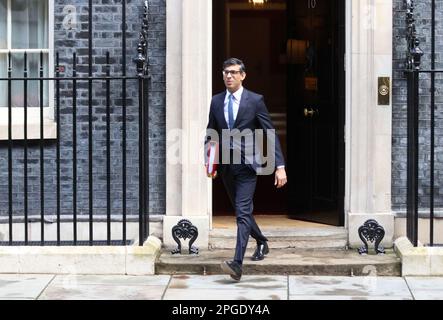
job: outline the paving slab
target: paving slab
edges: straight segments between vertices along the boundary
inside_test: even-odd
[[[311,296],[309,295],[291,295],[290,297],[289,295],[289,300],[303,300],[307,301],[314,300],[413,300],[413,296],[407,297],[400,297],[394,296],[390,297],[384,296],[355,296],[327,295],[322,295],[324,296],[316,295]]]
[[[411,292],[415,300],[443,300],[443,290],[433,290],[429,291],[421,290],[415,290]]]
[[[118,285],[127,286],[166,286],[169,282],[171,276],[167,275],[138,276],[120,275],[57,275],[51,283],[52,286],[69,285],[69,286],[80,285],[93,285],[114,286]]]
[[[443,291],[443,277],[434,277],[430,276],[426,277],[406,276],[408,277],[404,277],[405,280],[412,291],[419,290],[439,290]]]
[[[171,276],[136,276],[114,275],[57,275],[39,298],[43,300],[138,300],[161,300]]]
[[[409,276],[404,278],[409,287],[413,295],[416,300],[443,300],[443,277],[434,277],[430,276],[426,277],[413,277]]]
[[[26,274],[28,275],[10,274],[0,274],[0,299],[36,299],[42,292],[45,288],[51,281],[54,277],[54,275],[34,275]]]
[[[210,289],[195,289],[191,291],[180,289],[168,289],[164,297],[164,300],[287,300],[287,290],[257,290],[239,289],[235,290],[229,289],[218,290]]]
[[[207,276],[193,275],[175,275],[172,278],[165,295],[165,300],[176,299],[183,299],[198,300],[202,299],[215,300],[287,300],[287,276],[242,276],[241,281],[235,281],[228,275],[211,275]]]
[[[310,297],[313,299],[340,297],[365,297],[379,299],[408,299],[412,298],[411,294],[407,285],[403,278],[399,277],[377,277],[373,276],[359,277],[342,277],[320,276],[289,276],[289,299],[295,299],[299,296]]]
[[[287,290],[287,276],[242,276],[241,281],[232,280],[229,275],[213,275],[209,276],[189,275],[173,275],[168,289],[219,289],[240,289],[263,290],[272,290],[274,289]]]
[[[142,286],[130,285],[126,286],[122,285],[50,285],[42,294],[38,300],[160,300],[165,290],[165,286]]]

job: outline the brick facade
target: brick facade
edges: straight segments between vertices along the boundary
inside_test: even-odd
[[[392,205],[394,210],[404,213],[406,206],[406,190],[407,164],[406,160],[407,144],[407,138],[406,79],[403,73],[405,67],[406,51],[406,7],[403,0],[394,0],[393,17],[393,93],[392,154]],[[420,77],[420,119],[419,124],[420,128],[419,167],[419,207],[424,208],[429,207],[430,181],[430,77],[427,73]],[[443,191],[442,187],[443,167],[443,115],[442,105],[443,101],[443,94],[441,90],[443,83],[442,76],[437,74],[435,84],[436,88],[435,103],[435,190],[434,194],[436,207],[443,208]],[[415,13],[417,34],[420,40],[420,47],[424,52],[421,68],[428,71],[431,67],[431,0],[415,1],[416,5]],[[443,38],[440,32],[443,19],[443,1],[436,1],[436,69],[442,69]]]
[[[166,0],[149,0],[150,12],[148,19],[149,31],[148,30],[151,84],[149,95],[150,110],[149,114],[150,172],[149,186],[150,214],[165,214],[165,126],[166,82],[165,78],[166,48]],[[65,76],[72,76],[72,53],[76,52],[78,57],[77,72],[78,76],[87,76],[88,68],[88,0],[54,0],[54,47],[60,56],[60,64],[66,67]],[[105,53],[109,50],[111,58],[111,74],[121,75],[122,39],[121,24],[122,0],[94,0],[93,5],[93,71],[95,75],[105,75]],[[104,81],[93,82],[93,152],[94,214],[101,215],[106,214],[106,99]],[[77,202],[78,214],[89,215],[88,154],[88,83],[83,81],[77,83],[77,177]],[[61,85],[61,117],[60,121],[61,169],[62,214],[72,214],[73,199],[72,158],[72,83],[64,81]],[[138,89],[136,80],[127,80],[127,214],[138,214]],[[122,80],[111,82],[111,192],[112,214],[121,215],[122,201],[122,157],[121,146],[122,108],[121,94]],[[127,20],[127,44],[126,48],[127,60],[127,76],[135,76],[135,66],[132,60],[136,55],[138,36],[141,27],[143,11],[143,1],[127,0],[126,12]],[[28,156],[29,198],[29,215],[40,214],[40,154],[38,141],[29,142]],[[51,215],[56,213],[56,166],[55,159],[56,141],[45,141],[45,214]],[[23,144],[19,141],[14,145],[13,156],[13,181],[14,214],[22,215],[24,202],[23,163]],[[0,148],[0,215],[7,215],[8,205],[7,144],[3,141]],[[72,5],[76,8],[77,18],[77,28],[68,31],[63,24],[64,17],[63,8],[67,5]]]

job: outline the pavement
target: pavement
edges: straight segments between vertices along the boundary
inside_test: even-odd
[[[443,300],[443,277],[406,277],[372,276],[369,272],[369,276],[307,276],[285,275],[244,275],[240,282],[232,281],[228,275],[163,275],[141,276],[113,275],[64,275],[42,274],[0,274],[0,299],[5,300],[355,300]]]

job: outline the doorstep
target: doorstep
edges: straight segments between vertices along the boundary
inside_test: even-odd
[[[353,275],[401,276],[401,264],[400,260],[393,251],[387,249],[385,254],[377,255],[373,254],[361,255],[355,250],[325,250],[288,248],[284,249],[276,249],[271,247],[270,252],[263,261],[250,261],[253,249],[248,249],[245,256],[243,271],[244,275],[321,275],[348,276]],[[155,274],[221,274],[220,262],[233,258],[234,250],[230,249],[202,250],[198,255],[180,254],[171,254],[170,250],[163,249],[155,265]]]
[[[277,249],[294,248],[300,249],[343,250],[347,248],[348,238],[348,233],[346,228],[340,227],[328,227],[292,227],[288,228],[282,227],[266,227],[262,228],[263,233],[265,234],[273,248]],[[209,249],[234,249],[236,245],[237,230],[234,228],[214,228],[209,235]],[[256,243],[252,238],[248,243],[248,248],[254,248]]]

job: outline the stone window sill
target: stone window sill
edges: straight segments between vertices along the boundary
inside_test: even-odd
[[[40,139],[40,108],[31,107],[27,109],[27,139],[30,140]],[[24,108],[12,108],[12,140],[24,140]],[[53,108],[46,107],[44,110],[43,118],[44,139],[57,139],[57,123],[50,117],[53,113]],[[0,140],[3,141],[8,140],[8,108],[1,107],[0,110]]]

